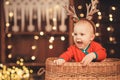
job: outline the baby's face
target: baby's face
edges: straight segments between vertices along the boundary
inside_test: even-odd
[[[92,26],[90,23],[86,22],[80,22],[80,23],[75,25],[73,35],[74,42],[76,46],[80,49],[85,49],[90,43],[94,38],[95,37]]]

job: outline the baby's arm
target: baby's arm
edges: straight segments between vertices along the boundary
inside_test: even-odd
[[[65,61],[63,58],[59,58],[59,59],[54,60],[54,63],[58,65],[62,65]]]

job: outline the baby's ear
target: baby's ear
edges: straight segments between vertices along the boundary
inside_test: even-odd
[[[91,37],[91,42],[93,39],[94,41],[95,35],[94,33]]]

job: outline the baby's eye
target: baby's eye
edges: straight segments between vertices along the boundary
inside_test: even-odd
[[[86,34],[82,33],[80,35],[82,36]]]
[[[74,33],[74,36],[78,35],[76,34],[78,33]]]
[[[78,34],[76,33],[72,33],[72,36],[76,36]]]

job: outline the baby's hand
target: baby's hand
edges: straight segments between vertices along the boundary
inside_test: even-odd
[[[61,59],[54,60],[54,63],[58,65],[62,65],[65,61],[66,60],[59,58]]]
[[[91,61],[92,63],[92,60],[96,58],[95,52],[94,54],[93,52],[88,54],[83,58],[83,60],[81,62],[83,65],[84,66],[88,65]]]

